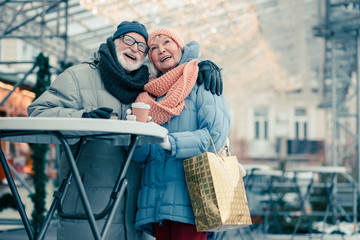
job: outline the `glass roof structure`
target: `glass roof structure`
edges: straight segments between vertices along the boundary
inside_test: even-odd
[[[175,28],[182,31],[187,41],[194,40],[201,44],[201,59],[211,59],[223,68],[224,77],[237,95],[242,93],[242,85],[247,84],[247,93],[272,90],[284,92],[295,91],[310,91],[314,89],[324,89],[325,96],[329,85],[327,80],[331,74],[328,49],[332,49],[328,40],[330,34],[336,34],[336,49],[342,57],[341,61],[342,69],[338,74],[351,74],[356,57],[356,33],[359,28],[359,0],[306,0],[302,1],[290,0],[190,0],[186,1],[144,0],[38,0],[34,1],[12,0],[2,0],[0,4],[0,38],[20,38],[36,45],[45,52],[56,55],[59,60],[79,62],[90,56],[107,37],[111,36],[120,22],[126,20],[137,20],[145,25],[150,32],[159,27]],[[340,86],[339,93],[344,95],[346,86]]]
[[[131,0],[125,1],[107,0],[31,1],[9,0],[1,3],[1,14],[0,37],[5,38],[17,37],[37,44],[40,48],[68,61],[79,61],[90,56],[107,37],[111,36],[120,22],[124,20],[137,20],[144,24],[150,32],[158,27],[169,27],[181,30],[188,41],[193,40],[198,41],[201,46],[202,58],[211,59],[224,69],[224,75],[238,76],[232,81],[240,83],[238,79],[247,79],[245,83],[251,85],[255,91],[273,88],[283,91],[295,90],[304,85],[300,72],[307,68],[309,73],[315,78],[319,69],[321,50],[321,45],[312,34],[312,29],[319,21],[317,0],[299,1],[257,0],[210,0],[173,1],[155,0],[151,1]],[[312,79],[309,83],[316,86],[316,80]],[[253,81],[253,79],[265,79],[260,81]]]

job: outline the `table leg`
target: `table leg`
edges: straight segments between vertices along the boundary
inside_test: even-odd
[[[272,204],[272,185],[271,180],[272,182],[271,176],[270,179],[266,178],[266,183],[269,188],[268,189],[269,198],[267,202],[266,200],[266,206],[264,218],[264,234],[266,234],[265,237],[268,233],[269,227],[269,220]]]
[[[273,199],[274,185],[274,177],[272,176],[270,176],[270,187],[269,192],[270,196],[270,211],[272,214],[270,215],[272,215],[275,222],[275,227],[276,227],[279,234],[283,233],[282,232],[281,224],[280,223],[278,218],[278,214],[276,213],[276,209],[275,211],[271,210],[272,207],[275,206],[275,200]],[[278,201],[277,199],[276,201]]]
[[[56,136],[59,140],[64,148],[64,153],[65,153],[69,163],[74,179],[79,191],[81,200],[87,216],[90,226],[91,229],[95,239],[100,240],[100,236],[96,223],[95,218],[88,199],[86,194],[85,189],[82,183],[80,175],[78,170],[68,142],[60,132],[56,132],[55,134]]]
[[[354,188],[353,197],[353,223],[354,229],[353,227],[353,232],[354,234],[357,230],[358,232],[357,217],[357,205],[358,193],[357,189],[359,188],[355,185],[357,184],[353,184]]]
[[[23,186],[29,193],[30,194],[34,194],[34,192],[30,187],[20,175],[16,170],[11,164],[8,164],[9,168],[16,178],[20,181]]]
[[[358,231],[357,221],[358,217],[357,212],[357,206],[358,192],[359,186],[357,182],[350,176],[346,173],[343,173],[342,176],[349,181],[352,185],[354,190],[353,193],[353,222],[354,226],[353,229],[353,233],[354,233]]]
[[[291,239],[295,239],[294,238],[300,226],[302,219],[303,216],[307,218],[308,223],[309,225],[309,220],[307,215],[306,213],[305,204],[308,199],[309,196],[314,182],[314,172],[312,175],[309,185],[307,186],[307,190],[303,198],[302,196],[300,188],[300,187],[297,181],[296,173],[294,173],[294,182],[299,194],[299,196],[301,203],[300,212],[301,210],[300,215],[293,232],[292,235]],[[309,228],[310,232],[311,230],[311,226]],[[311,235],[311,232],[310,233]]]
[[[115,211],[118,207],[125,191],[127,185],[126,174],[132,158],[138,139],[138,136],[134,135],[131,135],[131,140],[125,164],[120,173],[116,182],[117,183],[118,183],[115,187],[115,193],[119,194],[115,194],[114,198],[116,198],[114,205],[111,210],[104,226],[103,227],[101,237],[102,235],[102,239],[105,239],[111,223],[115,215]]]
[[[11,191],[16,205],[22,220],[23,221],[26,232],[30,240],[34,240],[34,234],[29,220],[26,214],[25,210],[13,179],[11,173],[9,169],[8,163],[1,149],[0,150],[0,155],[1,164],[8,182]]]
[[[252,189],[252,187],[254,180],[253,181],[254,175],[253,170],[251,170],[251,172],[245,176],[244,185],[246,190],[247,190],[251,191]]]
[[[332,218],[338,228],[339,233],[340,231],[339,218],[341,217],[337,214],[339,213],[344,215],[346,219],[346,220],[350,222],[350,218],[349,217],[346,213],[344,209],[340,206],[336,199],[336,186],[337,182],[336,177],[337,173],[332,173],[330,185],[328,188],[326,182],[323,184],[325,184],[325,188],[328,189],[327,196],[328,203],[327,204],[326,210],[323,221],[323,225],[322,238],[320,239],[324,239],[325,231],[325,226],[327,222],[327,218],[329,217],[329,211],[333,212],[332,213]],[[344,235],[341,235],[342,239],[344,239]]]
[[[54,192],[53,196],[54,198],[52,203],[45,218],[45,221],[39,233],[38,238],[40,240],[44,239],[46,232],[51,221],[52,216],[53,216],[56,209],[58,208],[62,201],[69,187],[69,182],[71,181],[72,175],[71,171],[70,170],[67,176],[65,180],[64,178],[60,186],[57,191]],[[77,163],[83,147],[86,142],[85,138],[81,138],[79,145],[74,157],[75,158],[75,162]]]

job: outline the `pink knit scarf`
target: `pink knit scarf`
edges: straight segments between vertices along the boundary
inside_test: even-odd
[[[199,69],[196,60],[192,60],[169,71],[159,78],[151,79],[144,87],[146,92],[140,93],[135,102],[143,102],[149,104],[151,107],[149,115],[152,117],[152,121],[160,125],[170,120],[174,115],[179,115],[185,106],[185,102],[184,100],[190,93],[197,79]],[[166,96],[157,103],[155,97],[160,97],[165,95]]]

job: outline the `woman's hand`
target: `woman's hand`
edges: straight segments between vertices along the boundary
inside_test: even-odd
[[[171,151],[171,144],[169,140],[169,138],[167,135],[166,137],[162,143],[160,143],[160,145],[163,149]]]

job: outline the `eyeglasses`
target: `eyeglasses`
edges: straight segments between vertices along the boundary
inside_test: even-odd
[[[122,41],[127,45],[129,46],[133,46],[136,42],[137,44],[137,49],[142,52],[146,54],[147,53],[149,48],[148,48],[147,44],[143,42],[139,42],[137,41],[132,37],[128,35],[125,35],[121,36]]]

